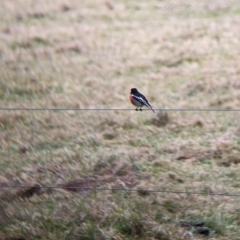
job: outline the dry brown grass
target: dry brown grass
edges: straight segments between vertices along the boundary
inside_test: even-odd
[[[218,192],[239,193],[240,147],[239,112],[159,112],[154,115],[149,111],[136,112],[127,99],[130,87],[136,87],[147,96],[154,108],[200,108],[231,109],[240,108],[240,34],[239,30],[240,12],[238,1],[176,1],[139,1],[86,0],[82,1],[48,1],[19,0],[0,2],[0,103],[2,107],[84,108],[133,108],[132,111],[0,111],[1,174],[0,186],[27,185],[24,189],[2,188],[0,192],[0,239],[162,239],[206,239],[198,227],[183,226],[182,221],[203,221],[208,228],[211,239],[239,239],[239,198],[223,196],[195,195],[152,192],[148,190],[196,191],[208,194]],[[134,192],[116,191],[89,191],[89,187],[130,189]],[[42,189],[38,186],[58,186],[58,189]]]

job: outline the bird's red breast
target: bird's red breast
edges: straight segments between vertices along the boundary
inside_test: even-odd
[[[135,99],[131,93],[129,97],[131,103],[135,106],[140,107],[143,105],[144,104],[142,104]]]
[[[133,104],[133,99],[131,94],[130,93],[129,98],[131,103]]]

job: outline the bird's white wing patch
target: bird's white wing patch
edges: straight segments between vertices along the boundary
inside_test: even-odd
[[[149,108],[150,108],[149,104],[141,97],[133,95],[133,98],[141,103]]]

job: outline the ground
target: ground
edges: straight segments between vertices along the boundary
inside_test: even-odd
[[[240,172],[240,112],[235,110],[240,108],[240,6],[237,0],[223,1],[151,0],[115,1],[111,0],[53,1],[16,0],[12,1],[1,1],[0,6],[0,149],[1,153],[0,170],[0,239],[98,239],[159,239],[163,240],[186,239],[206,239],[206,234],[211,240],[239,239],[240,227],[239,202]],[[132,87],[138,88],[148,99],[157,114],[146,109],[137,113],[129,101],[128,95]],[[196,221],[203,222],[201,227],[189,226]],[[212,111],[200,111],[195,109],[212,109]],[[29,186],[24,188],[16,188],[16,186]],[[25,108],[36,110],[18,110]]]

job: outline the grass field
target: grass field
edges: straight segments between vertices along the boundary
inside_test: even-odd
[[[0,106],[18,108],[98,108],[129,109],[129,111],[114,110],[110,111],[58,111],[44,110],[40,111],[0,110],[0,186],[5,187],[0,189],[0,238],[5,240],[52,239],[92,240],[153,239],[164,240],[197,239],[239,240],[240,228],[240,209],[239,196],[214,196],[210,193],[240,194],[240,111],[157,111],[155,115],[150,111],[136,112],[129,102],[128,95],[131,88],[135,87],[145,94],[154,108],[199,108],[235,110],[240,108],[240,6],[238,0],[222,1],[153,0],[115,1],[111,0],[53,1],[16,0],[0,2]],[[198,195],[173,193],[177,191],[207,193]],[[107,190],[97,191],[95,188],[133,190],[131,191]],[[30,186],[26,188],[4,188],[15,185]],[[202,226],[192,226],[195,221],[203,221]],[[39,186],[55,186],[59,188],[50,189]],[[158,190],[170,192],[153,192]]]

